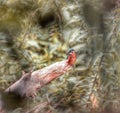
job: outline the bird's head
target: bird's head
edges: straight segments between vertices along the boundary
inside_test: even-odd
[[[76,54],[74,49],[69,49],[67,53],[68,64],[71,65],[73,65],[75,63],[76,59]]]

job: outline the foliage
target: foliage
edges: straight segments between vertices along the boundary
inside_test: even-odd
[[[120,104],[119,98],[120,84],[120,76],[119,71],[120,63],[119,54],[120,56],[119,45],[120,41],[119,36],[119,22],[120,18],[119,11],[119,3],[115,9],[108,12],[103,10],[103,3],[99,0],[95,0],[91,1],[87,0],[60,0],[35,0],[6,0],[3,2],[2,0],[0,7],[0,50],[0,85],[2,89],[4,89],[16,80],[21,75],[21,71],[24,70],[28,71],[32,69],[39,69],[48,65],[54,62],[64,59],[66,56],[65,54],[68,48],[74,48],[77,53],[77,61],[73,71],[62,76],[46,86],[47,87],[42,88],[37,97],[32,101],[28,99],[28,104],[25,109],[19,108],[20,106],[11,112],[24,112],[28,113],[33,112],[40,113],[38,112],[45,113],[45,112],[52,113],[88,113],[103,112],[119,113],[119,109],[118,107]],[[87,10],[88,14],[85,14]],[[33,105],[35,107],[32,109]],[[31,110],[29,111],[29,107]]]

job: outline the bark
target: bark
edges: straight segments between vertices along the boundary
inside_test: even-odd
[[[13,94],[19,95],[23,97],[25,96],[30,97],[30,96],[32,97],[36,96],[36,93],[38,89],[39,89],[53,80],[58,77],[62,75],[72,69],[72,67],[76,60],[76,55],[74,51],[73,50],[69,52],[68,59],[63,61],[57,62],[53,64],[42,69],[27,73],[23,72],[22,75],[22,77],[17,81],[5,90],[7,91],[5,92],[11,93],[15,93]]]

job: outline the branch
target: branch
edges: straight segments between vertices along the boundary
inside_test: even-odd
[[[13,93],[23,97],[31,97],[29,96],[33,97],[37,95],[36,94],[37,90],[44,86],[55,79],[56,78],[71,70],[72,69],[74,64],[76,60],[76,55],[74,50],[72,49],[68,52],[68,56],[67,60],[62,61],[58,62],[55,63],[42,69],[27,73],[24,72],[23,71],[22,76],[19,80],[14,83],[4,91],[8,93]]]

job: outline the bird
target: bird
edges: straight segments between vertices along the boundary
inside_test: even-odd
[[[76,60],[76,54],[74,49],[69,49],[67,53],[68,64],[70,65],[74,65],[74,64]]]

